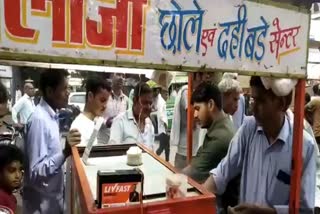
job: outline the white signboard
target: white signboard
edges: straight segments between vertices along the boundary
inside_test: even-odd
[[[12,67],[10,66],[4,66],[0,65],[0,79],[1,77],[6,78],[12,78]]]
[[[320,50],[316,49],[309,49],[308,57],[307,74],[307,79],[318,80],[320,80]]]
[[[320,20],[311,20],[310,31],[310,38],[316,41],[320,41]]]
[[[78,59],[92,59],[101,64],[111,62],[118,65],[128,65],[134,67],[180,69],[185,71],[203,69],[212,70],[217,69],[234,71],[259,72],[306,75],[307,44],[309,28],[309,14],[250,1],[230,0],[82,0],[50,1],[46,0],[1,0],[0,5],[0,51],[40,55],[34,59],[40,61],[51,59],[43,55],[64,57],[66,60],[71,58]],[[0,54],[0,58],[8,58],[8,55]]]

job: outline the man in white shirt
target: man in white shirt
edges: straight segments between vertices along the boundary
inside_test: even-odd
[[[26,124],[33,113],[35,109],[34,100],[33,102],[34,94],[35,94],[34,87],[32,83],[26,83],[24,86],[24,90],[25,94],[18,101],[13,107],[12,110],[12,118],[15,123],[19,123],[24,125]]]
[[[83,112],[79,114],[73,122],[71,126],[71,130],[76,128],[81,134],[81,143],[77,146],[86,146],[94,130],[95,123],[100,119],[101,121],[104,112],[106,111],[107,102],[111,92],[111,86],[103,79],[93,78],[87,80],[86,85],[86,102],[85,107]],[[97,144],[97,140],[95,140],[94,144]]]
[[[170,137],[167,133],[168,121],[166,107],[166,102],[162,96],[161,91],[162,93],[162,88],[157,85],[153,87],[153,96],[154,96],[152,113],[151,118],[153,119],[154,123],[153,122],[155,129],[156,129],[155,134],[160,143],[159,147],[156,152],[156,154],[160,156],[163,151],[165,151],[165,157],[166,161],[169,161],[170,151]]]
[[[129,93],[128,102],[128,109],[131,109],[133,105],[133,101],[134,89],[131,89]]]
[[[15,96],[15,102],[13,103],[17,103],[18,101],[22,96],[21,89],[20,91],[20,86],[18,85],[16,89]]]
[[[124,75],[125,74],[118,73],[114,73],[112,79],[112,91],[107,103],[107,107],[105,111],[103,116],[105,120],[105,122],[100,129],[98,137],[98,142],[106,144],[109,140],[110,136],[110,129],[114,118],[128,109],[129,101],[128,97],[123,93]]]
[[[142,143],[148,147],[148,148],[153,149],[154,139],[154,130],[153,125],[149,117],[150,117],[152,102],[152,91],[150,87],[145,83],[139,83],[135,88],[134,93],[133,104],[132,108],[121,114],[115,118],[113,122],[111,128],[109,144],[129,144]]]
[[[174,99],[177,97],[177,92],[176,88],[173,87],[172,91],[170,95],[171,98]]]

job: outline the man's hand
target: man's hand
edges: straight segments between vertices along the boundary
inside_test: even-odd
[[[190,177],[191,175],[192,169],[191,165],[189,165],[183,169],[182,170],[181,172],[186,175]]]
[[[73,130],[70,130],[67,136],[67,139],[64,150],[63,151],[64,156],[67,157],[71,155],[71,147],[72,147],[80,143],[81,141],[81,136],[80,132],[76,129],[71,129]]]
[[[81,136],[80,132],[76,129],[71,129],[73,130],[70,130],[67,136],[67,142],[70,147],[71,145],[71,147],[76,145],[80,143],[81,141]]]
[[[241,204],[237,206],[232,208],[233,207],[228,207],[228,214],[257,214],[255,213],[264,214],[276,214],[276,210],[272,208],[268,207],[256,206],[257,205],[247,204]]]

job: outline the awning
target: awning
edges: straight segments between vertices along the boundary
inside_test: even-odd
[[[68,64],[49,63],[29,62],[22,61],[4,60],[0,60],[0,64],[5,65],[20,66],[31,67],[35,67],[53,69],[65,69],[71,71],[69,72],[78,71],[92,71],[96,72],[113,73],[121,73],[132,74],[145,75],[149,73],[155,71],[151,69],[138,69],[128,68],[114,67],[100,66],[88,65]]]

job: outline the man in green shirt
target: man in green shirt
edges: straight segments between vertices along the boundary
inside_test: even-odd
[[[192,104],[194,108],[194,119],[200,123],[201,127],[207,129],[207,133],[204,140],[203,144],[199,149],[196,155],[192,160],[191,164],[185,168],[181,171],[199,183],[203,183],[209,176],[210,170],[216,167],[225,156],[227,153],[230,142],[235,133],[233,124],[229,117],[222,111],[222,96],[217,86],[209,83],[201,83],[192,94]],[[225,193],[219,200],[219,208],[225,208],[230,205],[236,205],[238,198],[238,181],[236,180],[230,182]]]
[[[207,133],[204,140],[203,145],[199,149],[196,155],[192,160],[190,165],[183,169],[183,172],[198,182],[203,183],[209,176],[209,171],[217,166],[227,153],[230,141],[234,135],[234,127],[232,122],[228,116],[222,111],[222,101],[221,94],[217,86],[209,83],[201,83],[192,94],[192,104],[194,108],[194,119],[200,123],[201,127],[207,129]]]

